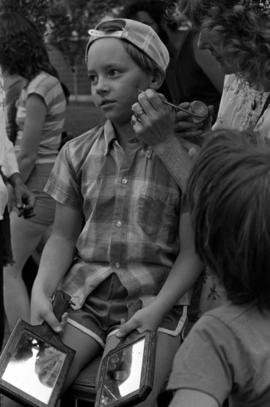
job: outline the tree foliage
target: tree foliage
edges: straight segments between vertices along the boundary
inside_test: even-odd
[[[49,12],[51,5],[51,0],[34,0],[36,1],[30,0],[1,0],[0,5],[1,9],[6,10],[19,12],[32,20],[38,27],[39,30],[43,35],[46,31]]]
[[[69,0],[67,1],[59,1],[51,8],[50,19],[51,33],[50,38],[50,42],[60,50],[72,66],[73,68],[83,57],[85,46],[88,36],[88,30],[92,27],[106,14],[110,14],[112,10],[122,5],[124,0]]]

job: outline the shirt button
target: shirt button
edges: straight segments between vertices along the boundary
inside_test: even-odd
[[[122,184],[127,184],[128,182],[127,178],[123,178],[121,181]]]
[[[116,223],[117,228],[118,227],[121,227],[122,225],[122,223],[119,219]]]
[[[120,263],[118,262],[117,263],[116,261],[115,266],[118,270],[120,267]]]

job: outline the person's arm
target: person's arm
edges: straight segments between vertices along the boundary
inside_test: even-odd
[[[153,302],[144,308],[136,312],[132,318],[120,328],[118,336],[125,336],[134,329],[137,329],[141,332],[148,330],[155,330],[160,324],[164,317],[177,302],[193,285],[203,269],[203,266],[195,251],[194,236],[189,213],[186,212],[181,215],[180,222],[180,252],[163,286]]]
[[[21,149],[17,157],[20,171],[24,182],[27,181],[34,167],[37,155],[38,147],[41,139],[42,131],[44,124],[47,112],[47,108],[42,98],[36,94],[30,94],[27,99],[26,104],[26,117],[23,129],[23,134],[21,142]]]
[[[175,114],[170,107],[163,103],[164,97],[150,88],[139,94],[137,103],[132,106],[134,114],[132,118],[132,123],[134,131],[139,139],[144,143],[152,147],[181,189],[183,191],[185,191],[187,181],[193,162],[192,158],[180,140],[175,137]]]
[[[76,243],[82,228],[83,221],[81,213],[78,209],[62,205],[57,203],[56,207],[55,218],[52,232],[46,244],[42,253],[41,260],[37,276],[33,284],[31,304],[31,320],[33,324],[37,324],[45,320],[58,333],[61,329],[61,325],[54,315],[52,309],[51,298],[61,280],[71,264],[74,256]]]
[[[35,198],[32,192],[27,188],[22,179],[21,175],[19,171],[17,160],[15,154],[14,147],[11,141],[8,139],[4,125],[4,117],[2,117],[3,121],[1,125],[3,126],[1,130],[3,133],[1,139],[2,144],[3,142],[3,152],[4,150],[3,158],[2,169],[9,183],[13,188],[16,208],[19,210],[19,215],[23,215],[24,217],[28,218],[33,216],[33,209],[35,201]]]
[[[219,407],[219,405],[215,399],[209,395],[205,393],[195,390],[185,389],[181,389],[177,391],[176,392],[169,406],[170,407]]]
[[[182,191],[185,192],[187,183],[193,163],[192,155],[188,152],[184,145],[182,141],[174,135],[169,135],[166,139],[158,144],[152,145],[153,150],[159,157],[171,175],[179,186]],[[192,153],[192,149],[190,152]]]

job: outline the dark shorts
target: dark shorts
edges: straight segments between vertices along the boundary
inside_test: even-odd
[[[53,166],[50,162],[45,164],[36,164],[27,182],[27,186],[34,194],[36,199],[35,204],[34,211],[35,215],[27,221],[47,226],[51,225],[53,223],[54,219],[55,208],[56,204],[53,198],[50,197],[43,189],[47,181]]]
[[[138,302],[142,302],[139,299],[131,301],[128,300],[127,291],[120,281],[115,273],[114,273],[103,282],[88,296],[84,305],[80,310],[72,311],[69,314],[68,323],[80,330],[94,339],[103,347],[105,346],[106,338],[118,329],[119,329],[122,319],[126,320],[130,318],[133,312],[134,306],[137,307]],[[158,329],[159,332],[174,336],[180,335],[184,327],[187,320],[187,306],[178,305],[173,307],[164,319]]]

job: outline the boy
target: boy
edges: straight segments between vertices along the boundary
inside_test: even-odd
[[[214,137],[201,151],[192,171],[188,187],[188,199],[190,203],[198,254],[214,276],[224,288],[227,299],[226,303],[204,314],[191,330],[176,356],[168,388],[177,390],[170,407],[219,407],[229,396],[230,406],[248,407],[268,407],[270,402],[270,382],[269,378],[270,364],[270,251],[270,214],[269,210],[270,192],[270,145],[256,134],[248,131],[241,132],[226,130],[214,131]]]
[[[138,99],[138,89],[158,89],[163,80],[169,60],[168,51],[152,28],[141,23],[130,20],[112,20],[100,23],[95,30],[91,30],[86,55],[91,92],[96,104],[103,112],[107,120],[104,126],[99,126],[66,144],[60,154],[46,189],[57,201],[57,206],[53,232],[43,252],[39,271],[32,290],[32,322],[38,323],[45,319],[58,333],[62,327],[53,314],[50,299],[59,283],[66,273],[74,258],[76,245],[77,256],[63,283],[63,289],[72,296],[72,308],[63,335],[63,341],[76,350],[75,359],[66,381],[66,388],[70,385],[83,367],[112,342],[115,336],[111,334],[118,329],[121,321],[131,318],[118,334],[123,336],[134,330],[159,329],[157,348],[157,362],[154,390],[146,402],[148,407],[154,405],[156,397],[165,384],[174,354],[179,345],[179,332],[185,318],[187,299],[181,298],[181,305],[173,307],[193,284],[202,269],[195,252],[188,213],[184,212],[180,217],[181,191],[160,161],[146,145],[139,144],[131,124],[132,106]],[[155,92],[147,99],[146,93],[139,97],[149,104],[147,112],[136,111],[132,121],[145,122],[147,127],[154,116],[160,124],[166,122],[166,131],[173,131],[174,115]],[[131,316],[139,302],[144,307]]]

